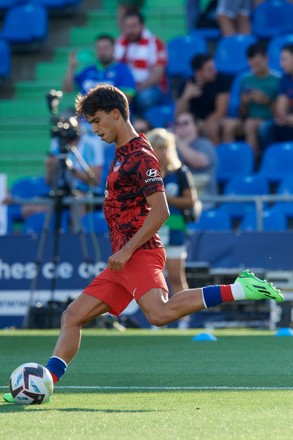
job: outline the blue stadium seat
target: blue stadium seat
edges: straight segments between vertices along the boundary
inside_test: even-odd
[[[16,180],[13,184],[11,188],[11,193],[12,197],[22,199],[31,199],[31,198],[48,196],[50,192],[50,188],[45,181],[44,176],[38,177],[24,177]],[[8,216],[11,223],[18,222],[23,220],[21,209],[21,205],[17,204],[8,205]]]
[[[277,194],[280,195],[288,195],[293,196],[293,175],[292,175],[285,177],[280,183],[277,190]],[[293,217],[293,201],[286,201],[282,202],[277,202],[274,206],[280,210],[283,214],[289,217]]]
[[[38,3],[42,4],[47,7],[62,8],[69,6],[75,6],[80,4],[81,2],[81,0],[37,0]]]
[[[220,144],[216,147],[217,159],[217,179],[220,184],[225,184],[232,178],[238,176],[246,176],[252,174],[254,168],[255,162],[254,155],[252,149],[248,143],[244,142],[235,142],[231,143],[226,143]]]
[[[14,7],[10,8],[5,16],[3,30],[0,36],[12,44],[20,44],[29,45],[39,43],[46,39],[48,34],[48,14],[46,9],[41,5],[33,3],[25,3]]]
[[[285,231],[287,228],[287,221],[286,217],[282,211],[274,207],[264,211],[262,219],[262,230],[267,231]],[[257,215],[256,210],[251,210],[253,211],[247,213],[244,217],[240,225],[240,231],[258,231],[257,219]]]
[[[219,29],[217,28],[207,28],[203,27],[205,28],[198,28],[192,31],[191,34],[197,34],[204,38],[205,40],[210,41],[208,40],[216,41],[220,39],[221,37],[221,33]]]
[[[194,55],[206,53],[208,52],[207,44],[204,38],[196,33],[191,34],[182,36],[175,37],[167,42],[168,59],[167,70],[167,74],[169,77],[176,76],[181,76],[186,78],[192,75],[193,71],[191,65],[191,60]]]
[[[231,223],[230,218],[226,211],[221,209],[213,209],[209,210],[203,210],[197,222],[195,222],[188,224],[188,229],[192,231],[195,230],[199,230],[201,231],[206,230],[223,231],[227,231],[231,230]]]
[[[262,176],[258,174],[253,174],[249,176],[243,176],[235,177],[228,182],[224,190],[224,195],[231,196],[240,196],[269,195],[269,185],[266,179]],[[222,203],[221,208],[226,210],[232,218],[242,218],[249,212],[255,210],[255,203],[249,201],[235,202],[226,202]]]
[[[37,177],[24,177],[16,180],[12,186],[11,191],[11,196],[23,199],[28,199],[36,197],[48,196],[50,192],[50,188],[46,182],[43,176]]]
[[[280,54],[282,49],[284,45],[289,44],[293,44],[293,33],[289,34],[275,37],[271,39],[268,45],[268,49],[267,51],[269,59],[269,67],[273,70],[277,72],[282,72],[282,69],[280,65]]]
[[[103,211],[95,211],[92,213],[88,213],[83,216],[81,221],[82,229],[87,233],[92,232],[101,233],[105,233],[109,231],[108,229],[108,225],[105,218],[104,213]]]
[[[36,213],[29,216],[24,222],[22,232],[28,234],[40,234],[43,230],[45,226],[46,217],[48,212],[42,212],[40,213]],[[65,233],[68,231],[69,221],[69,210],[64,210],[61,215],[61,231],[59,232]],[[51,219],[49,227],[49,232],[53,232],[55,227],[56,215],[54,214]]]
[[[264,150],[259,169],[259,173],[267,179],[271,183],[279,183],[286,177],[292,175],[293,165],[293,142],[280,142],[278,143],[274,143],[270,145]]]
[[[0,11],[4,11],[4,12],[10,8],[18,4],[24,0],[0,0]]]
[[[4,39],[0,38],[0,61],[1,59],[0,66],[0,78],[2,79],[7,78],[10,76],[11,72],[11,51],[9,45]]]
[[[150,123],[153,128],[161,128],[161,127],[165,128],[169,126],[173,123],[174,119],[175,110],[175,106],[174,102],[169,104],[165,104],[149,108],[144,114],[144,118]]]
[[[217,46],[215,52],[215,64],[217,69],[219,73],[234,75],[242,71],[250,69],[249,68],[246,54],[248,47],[257,42],[257,39],[252,35],[236,35],[234,36],[230,36],[222,37]]]
[[[270,0],[262,3],[255,7],[252,18],[252,30],[254,35],[258,38],[269,39],[279,35],[291,33],[293,32],[293,5],[289,1],[283,0]]]
[[[241,96],[240,97],[241,87],[240,89],[242,78],[245,76],[250,73],[245,71],[246,72],[241,72],[237,74],[236,75],[232,83],[232,88],[231,86],[230,92],[228,108],[228,116],[233,117],[238,117],[239,115],[240,102]]]

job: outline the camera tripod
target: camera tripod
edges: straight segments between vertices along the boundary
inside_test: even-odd
[[[72,152],[89,178],[89,182],[92,183],[94,176],[92,171],[78,152],[77,147],[67,144],[66,139],[60,139],[60,154],[57,158],[57,164],[54,177],[53,189],[50,194],[52,199],[45,220],[44,226],[41,233],[35,262],[36,266],[36,273],[31,283],[27,314],[24,320],[24,328],[28,328],[30,312],[33,304],[36,289],[41,267],[43,262],[45,250],[49,233],[53,223],[53,253],[52,257],[53,271],[53,276],[51,280],[50,293],[50,298],[47,304],[56,309],[59,303],[55,300],[55,293],[57,281],[57,269],[60,258],[59,256],[60,238],[62,231],[62,217],[67,206],[66,199],[72,199],[73,203],[68,205],[73,207],[74,213],[74,218],[79,220],[75,224],[74,232],[78,234],[82,253],[83,262],[88,265],[92,262],[89,254],[86,237],[81,225],[79,209],[81,205],[73,200],[77,197],[77,192],[73,189],[72,178],[68,164],[68,151]],[[53,313],[53,309],[49,315],[48,327],[52,329]],[[93,244],[97,247],[97,242]],[[101,253],[95,252],[99,255]]]

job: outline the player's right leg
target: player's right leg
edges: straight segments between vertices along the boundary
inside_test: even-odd
[[[166,325],[186,315],[208,308],[214,307],[226,302],[231,302],[241,300],[257,300],[270,299],[280,303],[284,301],[284,297],[279,289],[265,280],[258,279],[249,269],[241,272],[233,284],[229,285],[216,285],[193,289],[187,289],[176,294],[168,300],[168,294],[162,289],[155,288],[151,289],[137,299],[139,306],[151,324],[158,326]]]

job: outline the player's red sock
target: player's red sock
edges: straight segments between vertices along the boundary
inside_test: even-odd
[[[51,375],[53,380],[54,386],[59,380],[58,375],[57,377],[54,373],[50,372]]]

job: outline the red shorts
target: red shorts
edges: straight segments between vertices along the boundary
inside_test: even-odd
[[[160,288],[168,292],[167,284],[163,274],[163,270],[166,260],[166,256],[164,248],[149,249],[151,250],[142,249],[136,250],[124,266],[122,270],[115,271],[111,271],[107,268],[103,271],[85,288],[83,293],[87,294],[99,299],[111,308],[110,313],[117,316],[124,310],[133,299],[137,300],[146,293],[153,288]]]

